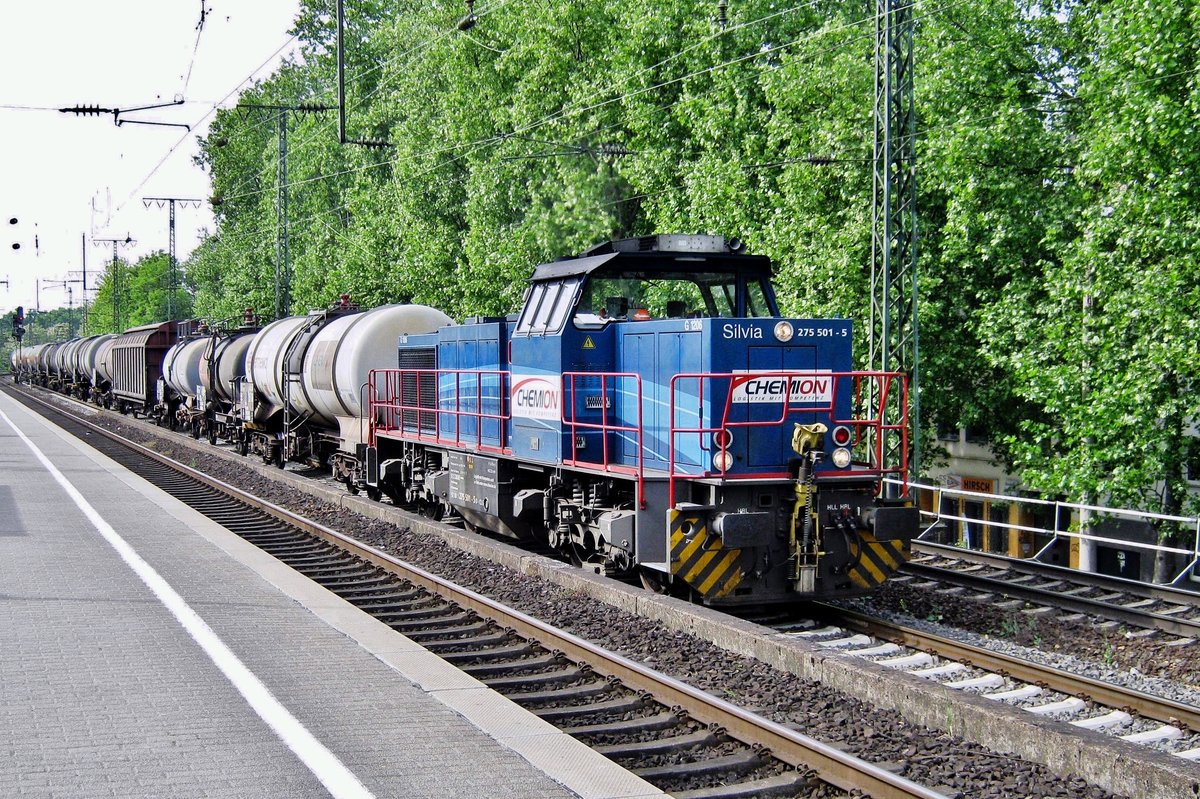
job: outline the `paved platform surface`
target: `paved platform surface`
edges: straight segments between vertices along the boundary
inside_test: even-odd
[[[165,494],[0,393],[0,796],[59,797],[529,797],[643,797],[663,794]]]

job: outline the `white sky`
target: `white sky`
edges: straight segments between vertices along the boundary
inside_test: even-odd
[[[207,199],[212,194],[207,175],[192,163],[198,134],[205,134],[214,106],[232,92],[222,106],[237,104],[237,89],[252,77],[265,78],[295,46],[294,40],[276,58],[270,56],[286,43],[300,0],[204,0],[207,15],[195,54],[202,0],[3,0],[0,4],[0,29],[5,33],[0,52],[0,281],[0,310],[35,306],[36,279],[41,277],[40,306],[45,309],[67,305],[67,290],[43,284],[82,270],[82,249],[86,249],[89,289],[111,259],[112,245],[95,246],[91,238],[133,237],[135,244],[120,250],[121,257],[132,260],[168,245],[168,209],[143,205],[142,197],[169,196]],[[129,108],[173,100],[182,93],[186,105],[121,115],[125,118],[190,124],[192,129],[125,124],[117,128],[111,114],[91,117],[12,107],[56,108],[80,105]],[[198,243],[200,229],[214,227],[207,202],[199,209],[176,206],[176,254],[182,261]],[[72,284],[75,307],[80,304],[81,284]]]

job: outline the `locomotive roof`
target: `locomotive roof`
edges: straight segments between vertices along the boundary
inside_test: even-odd
[[[662,251],[642,252],[623,252],[619,251],[562,260],[538,266],[530,280],[531,283],[561,279],[565,277],[590,274],[602,268],[611,266],[617,270],[625,268],[641,271],[727,271],[747,274],[770,275],[772,270],[771,261],[767,256],[730,253],[707,253]]]

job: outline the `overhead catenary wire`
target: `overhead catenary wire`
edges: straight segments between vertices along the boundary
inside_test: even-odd
[[[402,52],[366,69],[355,76],[356,80],[361,80],[404,59],[410,67],[416,57],[426,54],[436,45],[451,38],[456,32],[453,28],[436,28],[436,35],[415,44]],[[337,131],[337,120],[332,120],[327,123],[317,123],[307,136],[292,146],[292,152],[298,154],[306,152],[309,146],[317,140],[323,129],[322,125],[328,125]],[[360,98],[346,98],[347,112],[359,107],[387,87],[390,79],[384,79],[372,90]],[[514,0],[502,0],[498,4],[478,12],[477,17],[481,18],[495,13]],[[270,177],[273,167],[268,165],[257,175],[244,179],[243,184]],[[233,194],[228,199],[237,199],[241,195]]]
[[[292,34],[256,68],[236,85],[222,98],[214,104],[192,124],[192,128],[197,128],[210,116],[216,112],[217,108],[253,79],[297,38],[297,34]],[[117,207],[114,211],[113,215],[119,214],[128,204],[154,176],[179,147],[191,135],[190,131],[179,138],[149,172]]]

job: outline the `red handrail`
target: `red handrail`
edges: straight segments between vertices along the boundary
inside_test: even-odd
[[[785,423],[791,415],[801,413],[829,413],[831,426],[846,426],[854,431],[853,447],[870,435],[870,466],[858,473],[880,476],[897,473],[903,481],[907,475],[906,463],[891,467],[883,466],[884,442],[890,434],[900,433],[902,451],[908,451],[908,425],[907,376],[901,373],[860,371],[850,372],[833,372],[781,370],[746,373],[693,372],[674,375],[669,384],[670,425],[668,451],[669,504],[674,507],[676,482],[687,479],[696,480],[716,475],[730,480],[788,476],[784,473],[770,474],[727,475],[727,468],[712,470],[701,464],[699,472],[679,471],[676,455],[679,435],[696,434],[703,451],[703,436],[708,433],[726,443],[730,437],[716,435],[732,428],[777,426]],[[781,378],[787,382],[777,418],[735,421],[730,419],[736,390],[754,380]],[[676,410],[680,407],[680,380],[698,380],[695,416],[702,418],[704,387],[708,382],[728,381],[720,423],[715,426],[680,427],[677,423]],[[838,405],[838,393],[844,378],[853,378],[855,402],[852,407],[862,407],[864,383],[869,387],[868,398],[873,398],[874,407],[866,418],[839,418],[833,415]],[[798,406],[792,399],[792,382],[799,378],[828,378],[831,382],[828,400],[820,399]],[[892,384],[897,380],[901,382],[899,407],[891,414],[895,421],[887,421]],[[720,452],[726,452],[726,444],[716,442]]]
[[[634,373],[599,372],[564,372],[562,376],[563,396],[561,421],[565,429],[570,428],[571,446],[571,459],[564,458],[564,465],[578,466],[601,469],[608,472],[635,475],[637,482],[637,500],[640,508],[645,508],[644,481],[643,415],[643,392],[641,375]],[[634,380],[636,387],[636,425],[624,425],[609,422],[608,391],[608,381],[611,377],[619,380]],[[581,378],[600,378],[600,403],[601,419],[599,423],[578,421],[575,414],[577,393],[576,379]],[[631,433],[635,440],[637,452],[637,466],[611,462],[609,455],[609,432]],[[579,428],[602,431],[602,458],[599,462],[583,460],[578,457],[578,439],[575,433]],[[570,407],[570,419],[566,416]],[[570,403],[566,399],[569,393]]]
[[[509,453],[506,423],[511,417],[508,407],[510,373],[504,370],[409,369],[376,369],[369,372],[370,419],[372,423],[369,440],[374,446],[378,433],[398,430],[406,438],[435,443],[474,447],[480,451]],[[454,407],[441,408],[441,397],[436,398],[433,406],[420,404],[423,384],[427,387],[432,379],[434,391],[438,391],[442,377],[454,377]],[[463,395],[462,386],[464,375],[475,378],[474,410],[462,410]],[[483,429],[485,420],[496,421],[498,444],[484,443]],[[497,397],[483,396],[484,378],[489,376],[496,378]],[[475,436],[463,436],[463,417],[475,419]],[[443,417],[450,417],[453,421],[453,436],[441,435]],[[484,399],[498,402],[498,411],[485,413],[482,409]],[[406,397],[404,377],[414,378],[411,398]],[[422,418],[433,416],[432,432],[426,433]],[[380,399],[378,377],[384,377],[384,398]],[[414,415],[415,423],[410,425],[403,419],[406,412]]]
[[[901,451],[908,451],[908,380],[905,374],[888,372],[828,372],[784,370],[747,373],[692,372],[674,375],[669,382],[669,420],[667,463],[670,506],[674,506],[677,481],[717,477],[730,480],[762,478],[787,479],[788,472],[728,475],[728,468],[713,469],[701,462],[695,471],[681,471],[678,455],[681,436],[696,434],[699,451],[707,451],[703,437],[710,434],[721,452],[726,452],[730,437],[717,435],[735,428],[781,426],[796,414],[828,414],[830,426],[844,426],[853,430],[852,448],[867,442],[869,463],[856,473],[883,477],[891,474],[907,480],[906,464],[883,466],[886,441],[899,434]],[[511,373],[505,370],[381,369],[369,372],[370,421],[369,442],[375,445],[377,434],[398,430],[401,437],[511,455],[507,426],[512,417],[510,407]],[[634,373],[604,372],[564,372],[561,377],[562,397],[560,423],[571,438],[569,457],[564,454],[562,464],[635,476],[639,506],[645,503],[644,389],[641,375]],[[778,401],[779,413],[766,419],[732,420],[736,391],[754,380],[783,379],[783,394]],[[702,420],[705,395],[721,396],[716,386],[723,380],[726,387],[719,422],[688,427],[678,425],[678,414],[687,402],[696,406],[693,415]],[[576,409],[580,378],[600,381],[600,421],[580,421]],[[610,417],[618,403],[610,409],[608,399],[610,389],[620,394],[621,381],[633,381],[636,388],[636,421],[620,423]],[[422,390],[432,379],[435,391],[446,376],[454,376],[454,407],[443,408],[439,397],[433,406],[420,404]],[[829,379],[829,392],[801,405],[792,397],[793,381],[805,378]],[[636,465],[617,462],[620,456],[610,451],[609,433],[632,435],[637,447]],[[599,431],[602,440],[600,460],[580,458],[579,431]],[[852,407],[860,411],[846,419],[834,416],[844,379],[853,378]],[[475,410],[463,410],[462,384],[468,375],[475,380]],[[483,442],[483,425],[488,419],[497,422],[497,445]],[[475,419],[475,435],[462,435],[462,417]],[[483,397],[483,384],[489,376],[499,396]],[[442,421],[448,416],[454,419],[453,435],[442,435]],[[485,399],[498,402],[498,412],[486,413],[481,410]],[[681,394],[680,381],[696,381],[693,394]],[[406,396],[404,378],[411,378],[411,398]],[[415,423],[406,422],[404,414],[412,414]],[[431,426],[422,421],[432,416]]]

